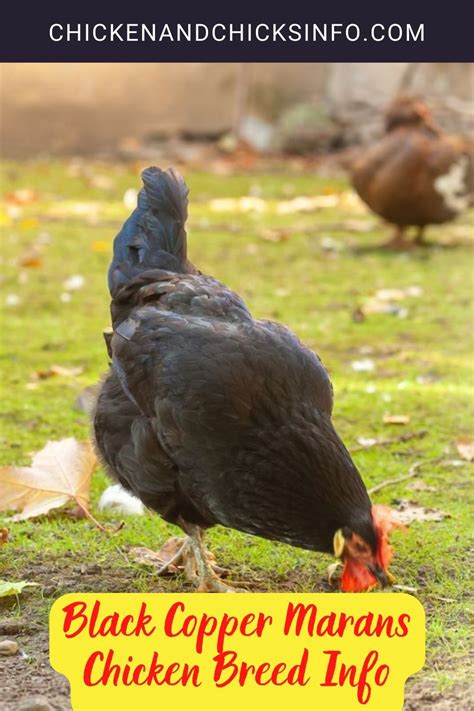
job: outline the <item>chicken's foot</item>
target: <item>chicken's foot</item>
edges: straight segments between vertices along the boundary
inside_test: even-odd
[[[420,247],[424,247],[428,246],[428,244],[424,236],[425,228],[424,226],[419,226],[415,236],[414,242],[416,246]]]
[[[163,562],[157,573],[159,576],[176,573],[178,568],[184,568],[187,577],[195,583],[197,579],[197,566],[191,546],[190,541],[190,536],[180,538],[172,537],[164,543],[157,555]],[[205,549],[205,554],[210,565],[214,573],[224,576],[228,574],[228,570],[219,566],[215,563],[215,559],[211,552]]]
[[[405,235],[406,231],[406,228],[401,226],[396,226],[395,231],[392,237],[384,246],[389,249],[398,250],[405,250],[412,247],[412,243],[406,239]]]
[[[211,562],[209,553],[204,546],[203,541],[203,531],[196,525],[183,522],[181,524],[186,533],[188,534],[189,548],[187,552],[191,553],[196,567],[196,573],[194,578],[198,583],[197,592],[219,592],[223,593],[236,592],[241,592],[240,588],[235,588],[223,582],[216,573],[215,570],[221,570]]]

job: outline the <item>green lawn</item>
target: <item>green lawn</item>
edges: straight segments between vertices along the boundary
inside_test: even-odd
[[[469,218],[427,231],[433,247],[397,254],[375,248],[389,236],[389,229],[354,201],[343,178],[322,178],[313,172],[288,172],[282,168],[263,174],[217,176],[192,170],[185,175],[190,188],[189,257],[200,269],[221,279],[244,297],[254,315],[286,322],[319,355],[331,373],[335,389],[334,423],[350,450],[360,437],[389,437],[426,428],[425,438],[353,453],[367,486],[405,474],[414,462],[443,457],[441,462],[424,466],[419,477],[434,490],[410,491],[410,481],[382,489],[373,500],[392,504],[399,499],[411,499],[451,514],[444,521],[414,523],[407,534],[394,534],[396,553],[392,569],[400,584],[415,589],[427,612],[427,664],[421,676],[443,689],[466,678],[469,620],[469,504],[471,465],[454,466],[459,457],[453,440],[469,433],[472,422],[472,255]],[[88,417],[72,407],[81,388],[96,382],[108,365],[101,332],[109,321],[106,277],[111,241],[128,212],[122,198],[127,189],[139,186],[139,166],[43,162],[2,166],[2,193],[26,188],[37,192],[18,209],[18,194],[7,198],[0,214],[3,232],[2,333],[2,398],[1,464],[28,464],[30,455],[51,439],[89,436]],[[22,594],[20,609],[13,597],[3,604],[3,614],[14,617],[31,612],[42,625],[52,601],[62,593],[77,590],[189,590],[183,579],[157,579],[149,568],[135,564],[127,555],[132,544],[156,549],[173,530],[154,515],[127,518],[124,528],[114,535],[103,534],[87,520],[59,511],[37,520],[10,524],[10,541],[2,550],[3,579],[39,581],[43,586]],[[221,563],[238,571],[238,577],[254,579],[259,590],[319,591],[329,558],[217,528],[210,533],[211,546]],[[362,320],[352,317],[379,289],[401,289],[416,286],[422,291],[397,302],[402,314],[370,313]],[[333,206],[281,215],[281,201],[320,194],[340,196]],[[263,200],[264,212],[215,211],[211,199],[253,195]],[[32,375],[55,364],[85,369],[78,377],[58,376],[32,382]],[[108,483],[99,469],[93,476],[92,511],[104,522],[118,519],[97,513],[95,502]],[[62,302],[63,281],[75,274],[84,276],[84,286]],[[383,424],[384,413],[408,415],[411,421],[405,426]],[[370,358],[375,368],[369,372],[353,370],[351,362]],[[40,261],[36,267],[18,266],[32,256]]]

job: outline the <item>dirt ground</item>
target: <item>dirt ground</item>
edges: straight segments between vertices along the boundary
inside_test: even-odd
[[[61,594],[78,591],[136,592],[133,576],[122,574],[113,567],[107,570],[97,565],[82,565],[71,556],[72,560],[53,567],[47,562],[39,561],[24,572],[32,577],[42,585],[42,597],[38,606],[38,595],[34,593],[23,593],[19,609],[13,598],[4,598],[0,603],[0,639],[16,640],[19,646],[19,654],[3,658],[0,663],[0,711],[71,711],[69,683],[64,677],[52,669],[49,663],[49,643],[47,623],[48,610],[53,601]],[[474,708],[472,686],[467,683],[460,683],[442,692],[437,689],[435,682],[425,679],[419,681],[415,678],[407,683],[404,711],[422,711],[430,709],[436,711],[467,710]],[[278,582],[281,590],[290,591],[295,588],[291,574],[286,579]],[[157,591],[167,589],[167,580],[156,579]],[[258,589],[258,579],[256,579],[254,589]]]

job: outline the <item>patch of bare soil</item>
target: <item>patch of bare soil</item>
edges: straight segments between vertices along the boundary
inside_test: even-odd
[[[112,560],[106,567],[96,564],[85,564],[71,556],[60,561],[45,557],[26,567],[21,571],[25,578],[37,581],[41,587],[22,593],[19,606],[13,597],[0,599],[0,640],[6,639],[15,640],[20,648],[17,654],[0,658],[0,711],[71,711],[69,681],[52,669],[49,663],[48,611],[55,599],[64,594],[72,592],[137,592],[136,577],[142,574],[143,568],[129,569],[114,567]],[[468,683],[457,684],[447,691],[439,692],[434,682],[424,679],[416,679],[408,683],[404,711],[449,711],[456,709],[467,711],[474,709],[472,688]],[[182,579],[167,580],[150,574],[149,592],[191,591],[192,587]],[[284,576],[278,575],[271,582],[273,588],[283,592],[300,591],[302,583],[300,571],[295,569]],[[252,571],[249,588],[255,591],[269,591],[268,580]],[[329,591],[329,585],[324,581],[319,581],[314,592]]]
[[[456,684],[447,690],[440,692],[436,687],[435,683],[425,678],[415,682],[406,690],[404,707],[403,711],[422,711],[430,709],[430,711],[452,711],[457,708],[460,711],[469,711],[474,708],[474,692],[473,685],[467,682]]]
[[[1,711],[31,711],[47,711],[49,705],[52,711],[67,711],[71,710],[69,684],[67,680],[52,669],[49,663],[49,637],[47,628],[28,634],[29,625],[25,622],[20,634],[11,635],[13,627],[7,623],[0,623],[0,631],[4,638],[15,639],[19,646],[19,651],[16,655],[2,659],[0,669],[0,682],[1,694],[0,707]],[[40,698],[44,703],[43,709],[39,704]],[[17,622],[23,622],[23,618]]]
[[[2,657],[0,661],[0,711],[67,711],[71,709],[69,683],[64,677],[53,670],[49,663],[49,645],[48,616],[49,608],[57,597],[70,592],[136,592],[134,576],[113,568],[105,569],[98,565],[81,565],[79,560],[71,559],[40,560],[22,570],[24,577],[38,582],[41,586],[21,594],[18,606],[14,597],[3,598],[0,602],[0,640],[7,639],[16,641],[19,647],[18,654]]]

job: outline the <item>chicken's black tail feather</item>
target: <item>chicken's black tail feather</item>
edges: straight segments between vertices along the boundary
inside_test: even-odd
[[[186,238],[185,223],[187,218],[188,190],[184,180],[171,169],[164,171],[156,167],[150,167],[142,172],[143,187],[138,196],[137,207],[124,224],[114,241],[114,252],[108,275],[109,288],[112,294],[134,277],[146,270],[159,268],[178,272],[186,270]]]

